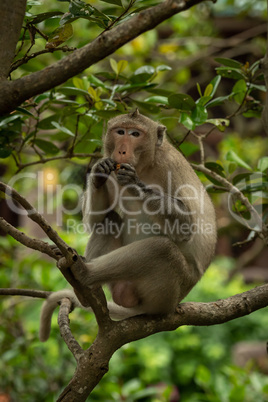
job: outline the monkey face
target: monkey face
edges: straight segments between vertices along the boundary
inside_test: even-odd
[[[138,170],[142,170],[143,166],[151,166],[155,159],[155,153],[163,141],[165,131],[165,127],[142,115],[137,110],[133,113],[118,116],[112,119],[108,123],[108,128],[106,136],[104,140],[105,156],[113,159],[117,163],[128,163],[132,165]]]
[[[138,165],[142,149],[146,141],[145,134],[141,129],[125,127],[119,127],[111,130],[109,134],[109,138],[113,145],[113,149],[110,157],[118,163],[128,163],[134,166]]]

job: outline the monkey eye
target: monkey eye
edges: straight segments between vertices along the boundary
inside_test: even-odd
[[[125,130],[121,129],[118,129],[117,132],[117,134],[122,135],[126,134],[125,133]]]
[[[140,132],[136,130],[129,130],[129,134],[135,137],[139,137],[140,136]]]

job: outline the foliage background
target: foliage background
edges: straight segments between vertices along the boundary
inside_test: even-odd
[[[166,124],[172,141],[180,143],[190,127],[200,134],[207,132],[207,118],[221,118],[220,123],[214,124],[218,129],[204,141],[207,160],[218,164],[228,176],[257,171],[267,175],[267,141],[260,122],[261,104],[264,100],[263,88],[252,88],[245,112],[235,114],[225,132],[222,121],[242,106],[247,88],[239,76],[225,78],[223,65],[223,78],[217,89],[217,97],[223,97],[225,101],[215,105],[207,117],[201,103],[198,115],[193,116],[193,107],[181,109],[173,98],[176,107],[167,100],[171,93],[187,93],[195,101],[209,94],[209,84],[215,77],[216,57],[234,58],[241,63],[240,72],[247,62],[251,66],[264,55],[266,48],[265,32],[247,37],[244,33],[263,24],[266,16],[266,1],[219,0],[216,5],[204,4],[174,17],[154,30],[144,34],[122,48],[113,57],[104,60],[62,86],[35,98],[32,105],[26,104],[8,119],[0,119],[0,167],[4,182],[8,182],[23,165],[41,158],[52,158],[71,153],[88,153],[99,152],[104,121],[129,106],[138,106],[143,113],[150,115]],[[90,400],[111,401],[176,401],[180,398],[184,401],[268,401],[268,377],[250,362],[244,369],[233,366],[232,348],[239,341],[266,341],[268,318],[262,309],[250,316],[225,324],[208,328],[184,327],[170,333],[161,333],[125,346],[112,357],[109,372],[90,396]],[[61,340],[54,316],[52,334],[47,344],[41,344],[38,339],[39,317],[41,301],[13,297],[1,299],[0,310],[0,390],[15,401],[53,401],[72,375],[75,364],[65,344]],[[249,232],[229,216],[224,197],[214,192],[212,196],[217,209],[220,229],[217,255],[211,267],[187,299],[193,301],[214,301],[246,290],[253,286],[245,284],[241,271],[229,280],[239,258],[248,248],[231,248],[231,242],[242,240]],[[0,238],[1,252],[0,275],[1,287],[14,287],[53,290],[60,290],[67,285],[53,263],[33,251],[26,251],[7,235]],[[63,185],[74,183],[83,188],[88,162],[86,158],[76,158],[69,162],[58,160],[26,167],[22,172],[53,173],[56,183]],[[81,47],[101,33],[106,21],[100,16],[97,21],[80,18],[72,22],[74,34],[63,43],[71,47]],[[72,328],[82,346],[88,347],[96,334],[96,324],[91,314],[76,309],[71,316]],[[34,58],[10,73],[13,79],[43,68],[63,56],[62,52],[57,51]],[[33,21],[36,14],[52,11],[68,12],[69,3],[65,1],[51,1],[41,2],[33,0],[28,3],[28,12],[25,22]],[[87,239],[83,236],[68,230],[68,217],[65,213],[60,235],[83,255]],[[200,145],[195,136],[191,135],[179,147],[191,161],[200,162]],[[48,43],[53,43],[60,18],[43,19],[37,26],[48,38]],[[107,15],[119,15],[118,1],[101,2],[96,0],[89,3]],[[33,197],[37,190],[35,180],[17,180],[15,187],[25,196]],[[77,194],[67,190],[64,194],[64,204],[68,210],[77,205]],[[47,40],[37,33],[31,52],[43,51]],[[30,45],[30,38],[27,32],[16,58],[21,59]],[[136,3],[139,7],[148,6],[157,2],[144,0]],[[178,121],[185,112],[187,116],[178,129]],[[53,200],[55,210],[61,203],[61,198]],[[232,45],[239,34],[242,39],[236,47]],[[82,216],[78,213],[72,217],[79,223]],[[28,232],[36,233],[33,228],[26,225]],[[260,86],[263,82],[254,83]]]

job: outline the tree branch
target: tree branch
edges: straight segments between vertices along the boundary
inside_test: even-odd
[[[191,164],[194,169],[207,175],[213,178],[222,184],[225,189],[232,194],[238,197],[243,204],[254,218],[256,223],[256,225],[259,229],[256,231],[259,237],[262,238],[266,245],[268,245],[268,228],[262,220],[261,217],[253,206],[240,190],[225,178],[212,171],[204,166],[200,165]]]
[[[36,161],[31,162],[27,163],[21,163],[16,160],[15,161],[16,165],[18,168],[16,172],[16,174],[18,173],[22,170],[27,167],[32,166],[39,164],[44,164],[52,161],[65,159],[80,158],[88,158],[92,157],[97,158],[101,158],[103,154],[99,153],[75,153],[69,152],[64,155],[57,156],[43,159],[43,158]]]
[[[53,230],[49,223],[45,219],[32,205],[13,188],[9,186],[2,182],[0,182],[0,191],[1,191],[16,201],[25,209],[27,213],[29,218],[38,224],[47,235],[57,246],[60,250],[64,256],[68,257],[70,254],[70,248],[60,237],[55,230]],[[4,224],[4,220],[2,217],[2,224],[5,231],[4,225],[7,230],[11,230],[11,225],[7,224],[7,225]],[[21,241],[17,239],[20,236],[19,233],[16,233],[16,240]],[[37,245],[38,240],[35,240],[35,245]],[[14,235],[15,233],[14,229],[13,231]]]
[[[14,81],[2,83],[0,87],[1,91],[0,106],[0,115],[3,115],[11,111],[23,102],[31,97],[53,88],[63,83],[70,78],[80,73],[87,68],[108,56],[127,43],[143,33],[154,28],[162,22],[176,14],[186,10],[197,4],[204,2],[204,0],[167,0],[157,5],[142,11],[126,21],[118,25],[112,29],[103,33],[90,43],[75,51],[58,62],[40,71],[31,74]]]
[[[191,325],[204,326],[220,324],[249,314],[268,305],[268,283],[246,292],[230,297],[226,299],[208,303],[187,302],[179,305],[176,313],[165,316],[141,316],[133,317],[123,321],[113,322],[111,326],[107,330],[100,333],[91,347],[83,353],[78,361],[78,366],[73,378],[70,383],[59,397],[58,401],[71,402],[80,402],[85,401],[87,397],[107,371],[110,358],[116,350],[125,344],[148,336],[158,332],[167,331],[171,331],[183,325]]]
[[[84,352],[80,345],[78,343],[73,336],[70,329],[68,316],[71,310],[71,302],[68,298],[64,298],[63,300],[62,298],[58,317],[58,323],[60,330],[61,335],[69,349],[77,361],[79,360],[81,356]]]
[[[55,253],[49,244],[41,240],[35,239],[33,239],[29,237],[24,233],[20,231],[7,222],[3,217],[0,217],[0,228],[6,233],[10,235],[16,240],[25,246],[32,249],[40,251],[42,253],[44,253],[57,260],[59,258]]]
[[[0,288],[0,295],[2,296],[6,296],[10,295],[15,296],[24,296],[38,298],[46,298],[52,293],[49,291],[43,291],[31,289],[24,289],[10,288],[6,289],[4,288]]]

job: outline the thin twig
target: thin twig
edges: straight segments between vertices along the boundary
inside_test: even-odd
[[[27,167],[39,164],[44,164],[52,161],[65,159],[80,158],[88,158],[92,157],[101,158],[102,156],[102,154],[100,153],[96,154],[88,153],[75,153],[71,154],[67,153],[65,155],[57,156],[45,159],[35,161],[23,164],[16,162],[16,164],[18,168],[16,172],[16,174],[18,173],[25,168],[27,168]]]
[[[257,211],[249,201],[239,189],[228,181],[228,180],[214,172],[204,166],[200,165],[191,164],[194,169],[203,173],[213,178],[222,184],[231,194],[236,195],[254,218],[257,225],[259,229],[257,232],[259,237],[261,237],[265,242],[268,246],[268,227],[265,225]]]
[[[36,298],[40,298],[44,299],[48,297],[51,293],[50,291],[44,291],[32,289],[24,289],[10,288],[6,289],[4,288],[0,288],[0,295],[3,296],[24,296]]]
[[[60,47],[46,49],[27,55],[28,51],[29,52],[32,47],[32,46],[28,49],[27,53],[22,58],[17,60],[11,64],[11,68],[10,69],[9,74],[13,72],[15,70],[20,66],[27,63],[30,60],[39,56],[43,54],[52,53],[56,51],[71,52],[72,52],[77,49],[75,48],[71,48],[65,45]]]
[[[16,201],[26,210],[28,215],[30,219],[37,223],[47,235],[58,247],[64,256],[68,257],[70,253],[70,247],[61,239],[56,231],[52,229],[51,225],[45,219],[32,205],[13,188],[7,185],[0,181],[0,191],[4,192],[5,194],[9,196]]]
[[[72,334],[69,323],[69,314],[71,310],[72,304],[69,298],[63,298],[61,301],[60,308],[58,316],[58,323],[61,335],[69,349],[77,361],[79,361],[80,357],[85,353],[79,344],[75,339]]]
[[[39,251],[48,255],[54,259],[58,260],[60,258],[55,253],[49,244],[41,240],[35,239],[29,237],[24,233],[20,231],[7,222],[3,217],[0,217],[0,228],[6,233],[10,235],[16,240],[25,246],[32,249]]]

